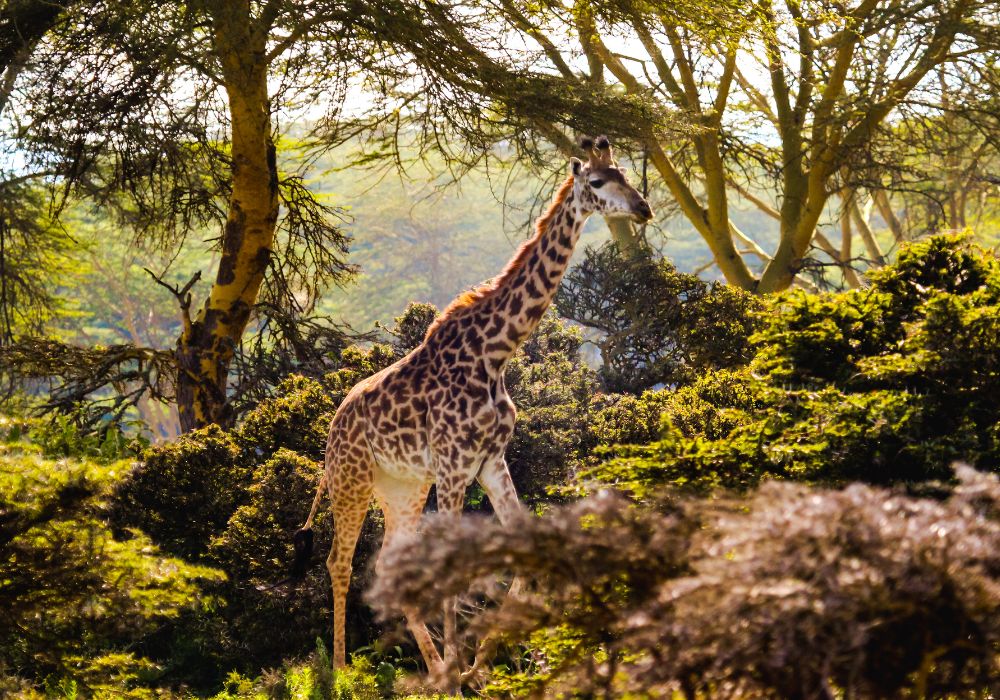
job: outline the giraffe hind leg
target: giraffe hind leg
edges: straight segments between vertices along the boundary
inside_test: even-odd
[[[353,444],[347,439],[352,433],[360,436],[362,431],[341,429],[335,443],[335,435],[331,434],[331,443],[327,458],[327,481],[334,524],[333,546],[327,559],[327,568],[330,574],[333,597],[334,628],[333,641],[333,668],[340,668],[346,665],[346,601],[352,573],[352,561],[359,535],[373,494],[374,460],[366,444]]]

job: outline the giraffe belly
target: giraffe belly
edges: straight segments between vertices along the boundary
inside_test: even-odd
[[[386,475],[402,481],[416,481],[424,483],[433,482],[433,467],[425,432],[414,426],[397,426],[391,432],[381,433],[376,430],[369,438],[372,451],[380,471]]]

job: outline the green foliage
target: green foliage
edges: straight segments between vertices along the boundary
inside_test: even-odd
[[[438,314],[438,309],[432,304],[411,302],[407,306],[403,314],[394,318],[394,325],[387,331],[394,339],[393,345],[399,355],[403,355],[421,344],[430,325]]]
[[[294,375],[281,382],[273,398],[266,399],[246,415],[236,431],[237,439],[242,446],[245,460],[255,463],[268,459],[280,449],[284,448],[309,456],[314,459],[321,459],[324,451],[330,418],[344,396],[330,392],[329,387],[318,381]]]
[[[507,450],[506,458],[519,495],[530,502],[542,499],[551,485],[564,483],[588,447],[590,438],[588,429],[591,399],[598,389],[596,373],[581,360],[579,351],[582,341],[579,330],[571,327],[551,313],[545,316],[536,332],[515,355],[509,364],[505,382],[509,393],[517,408],[518,413],[515,431]]]
[[[358,381],[392,364],[398,357],[391,346],[374,342],[368,350],[358,346],[351,346],[345,349],[341,356],[340,381],[345,384],[349,382],[351,386]]]
[[[382,700],[382,698],[397,697],[393,692],[397,672],[392,666],[384,662],[376,666],[365,656],[353,656],[349,667],[333,672],[330,658],[322,641],[317,638],[315,651],[304,661],[287,663],[278,671],[268,673],[263,677],[252,680],[235,672],[231,673],[225,682],[223,691],[213,696],[210,700],[257,700],[274,699],[303,700]]]
[[[597,249],[587,249],[585,260],[568,272],[555,300],[561,315],[600,333],[595,342],[601,352],[601,380],[608,390],[638,393],[657,384],[684,384],[706,369],[734,367],[749,361],[748,338],[760,325],[757,313],[763,305],[759,299],[734,287],[706,283],[695,275],[681,273],[667,260],[644,252],[630,256],[622,254],[616,245],[609,243]]]
[[[902,338],[903,330],[899,316],[902,309],[898,308],[893,297],[873,288],[835,295],[815,295],[800,291],[788,293],[774,302],[775,313],[768,315],[768,323],[756,339],[761,344],[753,363],[755,369],[776,383],[791,383],[818,386],[827,383],[846,383],[858,372],[857,362],[859,358],[879,353]]]
[[[961,459],[990,470],[1000,469],[1000,408],[995,400],[1000,384],[1000,265],[991,255],[976,249],[963,236],[938,236],[902,249],[898,262],[871,275],[871,287],[839,294],[815,295],[796,290],[774,300],[761,330],[754,338],[755,355],[747,369],[704,373],[698,381],[663,398],[664,431],[660,440],[643,445],[605,449],[606,462],[582,473],[581,479],[616,484],[643,496],[666,483],[704,489],[717,487],[746,488],[765,478],[787,478],[834,485],[856,480],[879,484],[947,479],[947,465]],[[651,421],[641,399],[599,413],[594,425],[599,441],[606,445],[649,437]],[[640,426],[632,436],[617,426]]]
[[[611,404],[599,410],[593,415],[589,428],[598,444],[609,445],[653,442],[659,435],[661,426],[661,416],[672,399],[672,393],[665,391],[645,391],[638,397],[631,395],[618,395]]]
[[[45,420],[35,421],[32,434],[33,441],[40,446],[46,455],[54,457],[73,457],[94,459],[105,462],[115,461],[141,453],[149,445],[149,441],[141,435],[141,427],[126,432],[129,427],[127,423],[108,423],[103,429],[96,432],[82,428],[83,422],[70,414],[55,414]]]
[[[296,584],[293,592],[286,586],[273,586],[288,576],[289,563],[293,560],[292,535],[304,522],[322,473],[322,465],[282,447],[267,461],[256,468],[244,502],[235,510],[222,533],[212,540],[209,551],[212,562],[227,572],[230,583],[223,592],[228,604],[223,612],[227,630],[219,651],[222,656],[247,667],[241,657],[253,659],[259,665],[276,662],[293,650],[306,648],[318,635],[327,634],[330,625],[329,582],[325,567],[310,567],[305,581]],[[321,559],[331,546],[332,530],[329,508],[320,509],[314,524],[315,548]]]
[[[142,687],[160,676],[163,668],[137,651],[166,622],[210,602],[200,598],[201,584],[222,581],[222,572],[161,555],[157,547],[143,533],[132,531],[127,539],[116,538],[105,521],[106,496],[126,464],[101,465],[91,462],[49,461],[9,443],[0,456],[0,599],[0,666],[37,679],[48,678],[45,685],[67,695],[140,696]],[[10,689],[13,679],[2,679],[0,689]]]
[[[941,296],[955,297],[985,311],[1000,301],[1000,263],[991,255],[974,246],[966,235],[940,235],[903,247],[895,263],[869,274],[870,287],[839,294],[819,296],[800,291],[787,293],[773,302],[774,312],[766,315],[767,323],[757,338],[758,350],[753,365],[755,372],[766,374],[773,383],[819,384],[834,383],[860,389],[879,383],[871,375],[879,357],[898,352],[896,345],[907,341],[906,359],[916,354],[914,340],[930,320],[927,315],[934,307],[933,298]],[[974,351],[988,339],[965,338],[974,345],[963,349]]]
[[[246,489],[247,502],[239,506],[230,518],[223,533],[213,539],[210,547],[213,558],[223,564],[247,584],[266,582],[285,570],[292,553],[291,542],[287,537],[288,529],[301,527],[303,504],[310,504],[322,474],[322,464],[281,447],[268,461],[255,469],[250,486]],[[321,545],[324,537],[328,545],[331,533],[329,514],[320,512],[317,517],[314,528]]]
[[[184,666],[185,679],[203,684],[215,682],[220,667],[251,671],[280,662],[290,651],[307,647],[313,639],[330,633],[329,583],[325,567],[312,566],[305,582],[293,587],[278,584],[287,578],[292,557],[292,535],[305,521],[319,481],[329,421],[340,402],[357,381],[391,363],[397,357],[391,346],[376,344],[367,350],[353,345],[342,352],[341,368],[319,380],[295,376],[285,379],[276,397],[262,401],[235,429],[227,433],[214,426],[189,433],[172,442],[149,448],[144,459],[129,470],[115,489],[112,516],[118,528],[138,527],[168,552],[216,565],[228,574],[228,583],[212,588],[220,604],[208,615],[187,619],[172,629],[164,629],[160,650],[176,662],[168,672]],[[360,593],[371,574],[369,567],[381,539],[382,518],[370,516],[362,532],[355,558],[355,579],[349,600],[351,607],[361,609]],[[354,648],[369,643],[375,635],[371,615],[362,613],[350,617],[349,640]],[[321,507],[316,522],[316,551],[322,554],[330,548],[331,530],[327,506]]]
[[[243,449],[242,461],[252,464],[261,464],[283,447],[318,460],[323,458],[330,421],[337,407],[357,382],[389,365],[397,359],[397,353],[388,345],[376,343],[367,349],[353,344],[342,351],[338,369],[318,379],[292,375],[283,380],[276,389],[273,397],[264,400],[246,414],[234,432],[234,437]]]
[[[150,535],[165,551],[196,560],[204,556],[211,538],[221,533],[231,515],[244,497],[244,491],[252,476],[252,465],[242,461],[237,442],[217,426],[213,425],[184,435],[173,442],[152,446],[142,461],[136,463],[115,489],[113,519],[119,527],[135,527]]]

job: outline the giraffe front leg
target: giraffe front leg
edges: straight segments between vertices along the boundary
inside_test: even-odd
[[[443,604],[443,660],[447,685],[452,692],[459,689],[462,672],[457,633],[457,597],[448,595]],[[466,485],[465,480],[458,478],[448,478],[437,483],[437,493],[438,511],[442,517],[458,518],[462,515]]]
[[[477,478],[502,525],[508,526],[515,517],[524,511],[524,506],[519,499],[503,455],[501,454],[498,458],[486,463]],[[473,679],[488,660],[494,655],[497,645],[496,636],[488,636],[479,642],[473,664],[463,675],[461,681],[465,683]],[[502,610],[509,600],[516,599],[523,580],[516,576],[500,604]]]
[[[385,519],[385,531],[382,547],[375,564],[376,576],[381,576],[384,570],[384,552],[397,538],[417,531],[429,490],[430,484],[422,482],[399,480],[381,472],[376,472],[375,485],[375,494]],[[402,610],[408,628],[413,636],[430,675],[435,676],[443,675],[443,662],[440,654],[426,625],[418,614],[413,609],[405,608]]]

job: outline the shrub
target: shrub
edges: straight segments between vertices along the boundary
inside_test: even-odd
[[[376,344],[369,350],[352,345],[341,352],[341,368],[319,380],[294,376],[283,380],[280,394],[259,403],[232,432],[225,432],[214,426],[185,435],[171,443],[152,447],[115,488],[112,516],[119,531],[138,527],[169,552],[222,567],[230,581],[211,590],[220,603],[211,615],[186,618],[174,628],[165,628],[157,641],[159,651],[177,662],[167,673],[186,664],[184,681],[214,684],[219,668],[234,667],[247,672],[280,662],[291,649],[302,648],[330,634],[329,583],[324,566],[313,565],[306,581],[297,586],[275,585],[288,578],[293,533],[304,523],[319,481],[329,422],[338,405],[357,381],[391,363],[396,355],[389,346]],[[370,517],[363,530],[355,556],[355,580],[349,600],[352,607],[362,608],[357,597],[371,573],[368,565],[377,550],[382,528],[381,517]],[[370,643],[375,633],[371,614],[352,614],[348,640],[354,648]],[[316,549],[324,555],[330,546],[329,508],[324,502],[319,510]]]
[[[766,485],[750,499],[716,498],[712,502],[671,497],[640,508],[607,491],[541,517],[524,514],[509,528],[493,522],[431,520],[420,537],[401,542],[387,552],[387,575],[378,581],[371,596],[385,613],[407,606],[430,616],[446,597],[470,590],[489,592],[481,584],[508,570],[522,577],[527,593],[511,604],[486,610],[472,630],[528,646],[537,662],[517,673],[499,669],[488,694],[599,694],[605,697],[641,696],[831,698],[840,693],[853,697],[930,697],[983,695],[1000,689],[1000,487],[997,477],[961,468],[958,488],[945,500],[918,499],[860,484],[836,492],[777,482]]]
[[[392,345],[398,355],[402,356],[420,345],[423,341],[429,327],[439,313],[437,308],[432,304],[410,302],[402,315],[394,318],[394,326],[386,331],[393,337]]]
[[[939,236],[903,249],[897,263],[872,274],[872,288],[819,296],[796,290],[777,298],[763,328],[754,337],[756,353],[747,368],[709,372],[663,401],[664,429],[659,441],[651,438],[648,397],[599,413],[594,432],[602,445],[623,441],[627,426],[634,425],[634,441],[648,444],[603,451],[606,462],[581,472],[580,480],[615,484],[641,495],[667,484],[706,488],[750,488],[765,478],[787,478],[822,484],[842,484],[856,479],[876,484],[916,483],[949,477],[946,465],[961,459],[988,470],[1000,469],[1000,405],[995,400],[1000,384],[1000,267],[991,255],[973,249],[962,236]]]
[[[869,273],[871,287],[838,294],[816,295],[796,290],[777,298],[764,326],[754,339],[758,346],[752,369],[775,384],[802,384],[812,386],[833,383],[855,390],[886,385],[878,372],[879,359],[913,359],[930,339],[924,332],[941,324],[940,313],[958,322],[958,309],[943,308],[940,299],[946,298],[993,317],[1000,299],[1000,265],[992,255],[973,247],[966,236],[942,235],[903,247],[895,264]],[[990,345],[991,337],[965,336],[958,353],[982,356],[980,345]]]
[[[686,416],[691,422],[678,428],[676,412],[678,400],[669,405],[662,440],[645,445],[619,446],[604,453],[609,459],[578,474],[580,483],[613,484],[642,497],[664,485],[684,486],[704,491],[720,487],[740,490],[754,487],[766,478],[794,479],[811,483],[835,485],[857,480],[878,484],[911,483],[947,478],[949,472],[943,465],[953,460],[981,454],[978,443],[991,436],[978,436],[972,428],[942,430],[941,422],[929,413],[922,397],[905,392],[883,391],[849,394],[831,388],[817,391],[762,392],[771,403],[751,414],[702,405]]]
[[[321,464],[282,448],[270,459],[255,470],[247,501],[236,510],[222,533],[211,542],[210,552],[213,561],[228,574],[230,582],[224,593],[228,604],[222,613],[227,625],[222,650],[223,657],[245,669],[244,659],[254,659],[251,669],[279,662],[291,650],[307,648],[318,637],[328,637],[332,629],[332,614],[329,606],[330,584],[325,567],[320,565],[310,566],[304,581],[274,586],[286,579],[293,556],[292,536],[305,520],[322,473]],[[380,522],[372,522],[365,530],[365,538],[359,545],[356,559],[360,562],[355,577],[359,590],[369,577],[366,565],[377,545],[380,535]],[[331,547],[332,531],[329,509],[324,503],[317,515],[314,525],[316,559],[322,560]],[[366,643],[373,633],[370,617],[351,614],[352,641]]]
[[[348,384],[352,385],[361,379],[371,375],[390,365],[398,359],[397,355],[390,345],[375,343],[367,350],[358,346],[351,346],[344,350],[341,356],[341,367],[335,374],[340,374],[342,384]]]
[[[587,249],[584,261],[569,271],[556,297],[560,315],[598,332],[596,343],[601,351],[600,379],[607,390],[638,393],[657,384],[677,385],[689,382],[703,370],[740,366],[750,359],[748,338],[761,325],[757,312],[764,306],[759,299],[736,288],[704,282],[695,275],[679,273],[668,260],[649,255],[623,256],[612,242],[597,249]]]
[[[283,447],[316,460],[323,458],[330,421],[344,394],[332,392],[327,384],[335,384],[334,379],[327,383],[299,376],[292,376],[282,381],[274,397],[263,401],[246,415],[234,433],[241,446],[245,461],[254,464],[259,464],[269,459]]]
[[[236,672],[231,673],[225,681],[223,691],[213,696],[210,700],[256,700],[264,698],[288,698],[310,700],[379,700],[390,695],[394,679],[394,673],[386,677],[381,668],[375,670],[364,656],[353,659],[351,665],[337,672],[332,671],[330,658],[323,643],[317,639],[315,651],[304,661],[285,663],[279,671],[273,671],[260,678],[252,680]]]
[[[664,649],[658,664],[644,663],[634,679],[640,686],[715,688],[720,696],[740,697],[764,692],[777,697],[830,697],[831,685],[857,697],[894,697],[906,691],[916,697],[974,694],[1000,685],[1000,599],[996,595],[1000,521],[982,517],[1000,502],[998,479],[964,469],[959,490],[946,502],[908,498],[858,484],[841,491],[815,491],[787,484],[768,484],[751,500],[747,517],[738,501],[716,521],[717,531],[694,566],[698,575],[670,583],[646,615],[629,630],[647,645]],[[653,620],[658,618],[682,621],[672,629]]]
[[[582,455],[590,446],[589,425],[591,399],[598,389],[596,375],[583,361],[579,352],[582,341],[581,333],[550,313],[545,316],[536,332],[515,355],[510,362],[506,378],[506,387],[517,408],[518,414],[515,430],[506,452],[506,459],[519,495],[530,502],[543,500],[550,485],[564,483],[576,467]]]
[[[222,572],[163,556],[147,537],[134,531],[128,539],[116,539],[104,520],[105,496],[123,464],[100,466],[90,462],[52,461],[11,452],[0,455],[0,643],[0,674],[12,669],[37,682],[47,677],[50,687],[72,689],[84,695],[133,696],[163,673],[160,664],[142,656],[144,645],[164,623],[208,602],[201,599],[201,585],[222,580]],[[15,679],[1,679],[0,691],[14,693]]]
[[[590,428],[597,445],[605,447],[632,444],[647,444],[655,441],[666,433],[682,438],[705,438],[714,440],[727,437],[736,428],[749,422],[753,411],[762,408],[759,383],[745,372],[722,370],[703,374],[690,385],[671,390],[647,391],[637,397],[630,395],[615,395],[604,397],[602,401],[604,405],[594,413]],[[615,450],[603,450],[603,454],[613,454]]]
[[[615,397],[610,404],[596,411],[590,423],[590,430],[596,442],[603,445],[611,445],[652,442],[660,435],[662,416],[667,406],[672,401],[673,393],[666,391],[645,391],[641,396],[621,395]]]
[[[248,585],[271,581],[285,572],[293,553],[290,533],[302,526],[323,472],[321,464],[284,448],[280,448],[273,456],[254,471],[251,484],[247,489],[247,501],[236,509],[222,533],[211,541],[210,549],[213,559],[224,565]],[[323,509],[317,513],[314,529],[319,548],[330,543],[331,527],[329,514]]]
[[[142,462],[136,462],[114,489],[112,517],[118,528],[132,527],[141,529],[166,551],[193,560],[204,556],[211,538],[221,533],[232,514],[241,502],[252,474],[252,465],[242,460],[237,443],[230,434],[213,425],[187,434],[172,442],[150,447]]]

